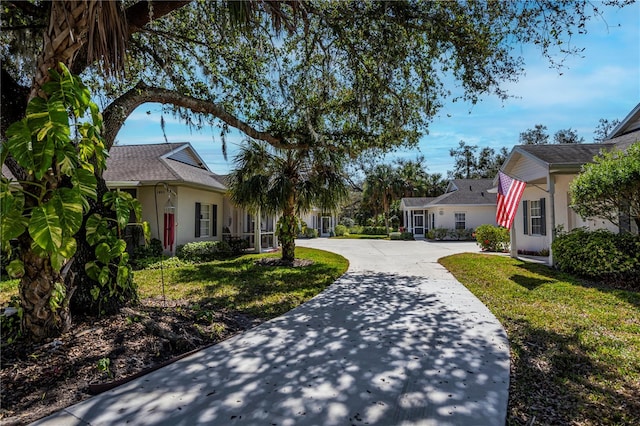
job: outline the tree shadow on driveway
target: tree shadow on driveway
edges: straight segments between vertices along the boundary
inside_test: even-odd
[[[324,292],[291,312],[120,387],[71,407],[57,417],[45,419],[41,424],[58,424],[65,414],[92,424],[160,424],[183,425],[203,424],[282,425],[345,425],[446,424],[503,425],[505,420],[509,375],[509,348],[504,331],[490,311],[456,281],[378,273],[359,272],[346,274]]]

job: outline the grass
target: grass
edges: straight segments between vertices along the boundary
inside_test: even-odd
[[[256,255],[245,255],[232,260],[217,261],[165,270],[164,275],[166,297],[170,299],[187,299],[194,303],[205,304],[216,308],[231,309],[259,318],[270,319],[286,312],[317,295],[346,271],[348,267],[348,261],[341,256],[320,250],[296,247],[296,257],[315,261],[312,265],[298,268],[258,266],[253,263],[260,257],[278,257],[280,253]],[[134,278],[139,288],[139,294],[141,298],[162,296],[161,277],[161,270],[136,271]]]
[[[164,270],[165,294],[168,299],[186,299],[195,304],[206,304],[212,308],[231,309],[259,318],[270,319],[288,311],[318,294],[345,272],[348,267],[348,261],[341,256],[321,250],[296,247],[296,257],[315,261],[312,265],[298,268],[258,266],[253,262],[260,257],[278,257],[281,253],[246,255],[233,259],[167,269]],[[134,279],[139,288],[140,298],[162,297],[161,271],[157,269],[135,271]],[[18,295],[18,280],[0,281],[0,306],[5,306],[13,295]]]
[[[506,329],[511,347],[511,376],[508,424],[578,424],[582,425],[611,424],[640,424],[640,293],[587,284],[571,276],[539,264],[525,263],[508,257],[476,254],[463,254],[442,258],[439,262],[450,271],[492,311]]]

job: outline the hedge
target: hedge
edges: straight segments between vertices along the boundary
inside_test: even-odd
[[[204,241],[200,242],[194,242],[183,245],[179,245],[176,250],[176,255],[179,259],[191,262],[198,263],[227,258],[232,255],[232,250],[228,243],[224,241]]]
[[[602,282],[616,287],[640,290],[640,236],[628,233],[615,234],[607,230],[589,231],[581,228],[570,232],[558,235],[552,244],[555,264],[561,270],[590,280]]]

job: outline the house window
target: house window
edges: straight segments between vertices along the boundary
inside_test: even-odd
[[[455,229],[466,229],[466,214],[463,212],[458,212],[460,213],[455,213]]]
[[[524,234],[531,235],[546,235],[545,199],[543,198],[537,200],[533,200],[523,201],[523,212]]]
[[[540,201],[538,200],[534,200],[530,202],[531,233],[531,234],[536,235],[541,235],[541,219],[542,221]]]
[[[195,237],[208,237],[217,235],[217,205],[206,204],[202,203],[196,203],[195,208]]]

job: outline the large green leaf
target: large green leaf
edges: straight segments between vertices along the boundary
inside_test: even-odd
[[[63,238],[63,242],[59,250],[51,255],[51,262],[52,266],[55,270],[59,272],[67,261],[74,255],[77,249],[77,244],[75,238],[71,237]]]
[[[32,215],[28,227],[29,233],[36,244],[42,248],[49,252],[55,252],[61,247],[63,231],[55,208],[52,203],[47,203],[43,205],[35,207],[32,211]]]
[[[25,271],[24,264],[21,260],[17,259],[16,259],[12,261],[7,265],[6,266],[6,270],[9,275],[13,278],[20,278],[24,275]]]
[[[33,142],[34,175],[38,179],[42,179],[43,175],[52,167],[52,160],[55,153],[55,145],[52,137],[47,137],[42,140]]]
[[[33,171],[35,167],[32,147],[31,130],[27,124],[26,120],[23,119],[14,123],[8,128],[6,133],[7,137],[6,145],[8,150],[19,165],[26,169],[28,171]]]
[[[106,221],[98,214],[93,214],[87,219],[85,227],[86,231],[86,236],[87,242],[91,245],[95,245],[102,240],[106,238]]]
[[[72,181],[73,185],[79,189],[82,196],[88,198],[95,200],[97,199],[97,195],[96,191],[97,185],[97,181],[95,175],[90,171],[81,168],[76,170],[74,177],[73,175]]]
[[[99,244],[98,244],[95,249],[95,253],[97,260],[98,260],[103,263],[108,264],[112,258],[111,253],[111,249],[107,243],[103,242]]]
[[[83,212],[82,198],[78,188],[60,188],[53,197],[54,204],[64,231],[68,235],[74,235],[80,228],[82,224]]]
[[[111,248],[110,250],[110,254],[111,258],[115,258],[120,256],[125,252],[126,248],[126,242],[119,238]]]

